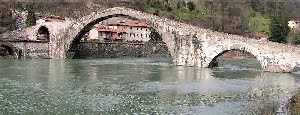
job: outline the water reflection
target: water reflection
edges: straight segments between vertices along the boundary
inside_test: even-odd
[[[175,114],[253,114],[262,106],[272,104],[278,108],[285,107],[288,100],[299,85],[299,78],[295,77],[291,74],[266,73],[261,71],[247,68],[242,70],[236,69],[219,68],[211,69],[188,67],[181,67],[173,66],[169,60],[145,59],[105,59],[101,60],[32,60],[20,61],[12,60],[0,62],[4,66],[0,66],[0,114],[8,113],[29,113],[68,114],[72,113],[85,114],[118,114],[127,113],[131,114],[135,113],[140,114],[146,113]]]

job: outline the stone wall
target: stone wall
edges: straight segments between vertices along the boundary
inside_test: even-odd
[[[75,53],[73,58],[87,59],[100,58],[122,58],[127,57],[129,58],[138,57],[165,58],[170,58],[171,56],[166,45],[167,44],[161,43],[163,42],[153,43],[138,44],[118,43],[88,43],[84,42],[86,43],[80,43],[77,48],[76,47]]]
[[[9,42],[5,42],[12,45],[15,53],[15,55],[17,58],[26,59],[48,59],[50,58],[49,51],[49,43],[47,42],[39,42],[21,41],[11,41]]]

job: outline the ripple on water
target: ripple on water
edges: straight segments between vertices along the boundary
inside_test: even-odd
[[[99,93],[95,93],[92,91],[87,91],[80,88],[76,90],[72,89],[66,89],[54,86],[48,86],[45,84],[40,83],[36,84],[30,83],[23,83],[8,79],[0,79],[0,91],[1,89],[0,96],[0,111],[7,113],[20,113],[24,112],[29,113],[27,112],[40,113],[56,113],[70,111],[68,112],[74,111],[73,112],[86,110],[95,111],[102,111],[111,107],[117,104],[124,103],[124,98],[117,95],[108,95]]]
[[[0,114],[8,114],[25,113],[32,114],[36,113],[41,114],[236,114],[246,112],[242,109],[256,109],[255,106],[262,103],[273,102],[284,99],[283,97],[288,95],[295,85],[298,85],[290,74],[274,74],[266,73],[254,70],[236,67],[232,70],[226,69],[204,69],[189,67],[177,67],[165,61],[124,59],[117,59],[115,60],[106,59],[102,60],[81,60],[51,61],[42,61],[40,65],[37,61],[30,65],[30,61],[23,64],[29,68],[15,68],[21,72],[13,72],[13,68],[8,69],[10,74],[0,74],[6,76],[0,79]],[[0,68],[0,72],[4,72],[8,68]],[[244,77],[245,74],[251,74],[251,76]],[[35,64],[38,67],[32,68]]]

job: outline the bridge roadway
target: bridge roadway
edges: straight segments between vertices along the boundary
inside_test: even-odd
[[[37,40],[38,30],[40,27],[44,27],[48,28],[49,34],[49,40],[47,40],[47,44],[43,43],[38,46],[30,45],[30,48],[24,49],[24,45],[21,47],[17,45],[13,47],[25,50],[35,51],[35,49],[41,50],[46,49],[42,55],[53,59],[63,59],[67,58],[69,53],[74,49],[84,35],[96,24],[109,18],[123,16],[128,16],[142,21],[150,25],[161,34],[164,42],[166,43],[174,62],[175,65],[186,66],[209,67],[216,59],[219,56],[223,53],[230,50],[242,50],[253,54],[260,63],[263,70],[270,72],[290,72],[296,66],[300,64],[300,48],[284,44],[281,44],[268,41],[261,41],[251,38],[241,36],[218,32],[190,25],[139,11],[133,9],[121,7],[116,7],[102,11],[94,12],[91,14],[75,20],[73,19],[68,19],[63,22],[47,22],[31,27],[25,29],[22,33],[27,34],[22,37],[31,40]],[[11,35],[12,34],[1,35],[4,38],[14,38],[6,35]],[[33,57],[39,57],[39,53],[35,53]]]

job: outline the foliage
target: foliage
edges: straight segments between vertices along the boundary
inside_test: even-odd
[[[291,33],[289,36],[289,38],[293,44],[297,45],[300,44],[300,32],[296,33]]]
[[[271,31],[270,35],[269,40],[272,41],[280,43],[286,43],[287,41],[286,39],[288,35],[290,28],[289,30],[288,24],[288,20],[284,12],[286,10],[284,9],[285,5],[284,2],[279,2],[276,4],[276,8],[274,12],[271,17],[270,31]]]
[[[151,31],[150,36],[151,40],[154,41],[162,41],[162,37],[161,36],[155,29],[151,28],[150,31]]]
[[[187,6],[190,11],[194,11],[196,7],[194,3],[195,2],[189,1],[187,4]]]
[[[181,2],[179,0],[177,3],[177,8],[180,9],[181,7]]]
[[[154,10],[156,11],[152,14],[158,16],[159,16],[159,12],[160,14],[159,10]]]
[[[298,90],[295,95],[290,99],[290,114],[293,115],[299,115],[300,113],[300,93]]]
[[[34,11],[32,6],[28,6],[27,9],[28,13],[26,21],[26,25],[29,27],[30,26],[34,26],[36,23],[36,19]]]
[[[89,14],[94,11],[99,11],[111,7],[119,6],[128,7],[146,12],[171,19],[173,19],[204,28],[211,29],[218,31],[235,34],[253,37],[258,33],[265,34],[271,36],[270,28],[271,22],[276,22],[274,13],[271,12],[275,11],[277,2],[268,2],[268,0],[244,0],[244,2],[236,2],[228,0],[134,0],[131,2],[116,2],[112,0],[92,0],[92,2],[95,1],[95,6],[90,7],[89,5],[85,5],[87,2],[40,2],[18,3],[20,2],[12,3],[5,2],[2,4],[0,4],[1,7],[8,7],[14,9],[20,9],[24,6],[28,4],[34,5],[34,11],[42,14],[46,14],[57,15],[61,17],[65,17],[78,18]],[[297,8],[294,7],[299,5],[300,3],[294,2],[296,3],[289,2],[285,8],[287,13],[282,13],[284,18],[288,18],[298,16],[299,18],[299,15],[293,13]],[[289,12],[288,8],[294,10],[294,11]],[[95,8],[99,6],[104,6],[97,9]],[[277,24],[283,25],[283,23],[279,23]]]
[[[262,13],[256,12],[252,12],[250,16],[248,18],[249,20],[248,24],[249,22],[249,29],[253,34],[257,33],[269,36],[270,34],[270,24],[271,20],[269,16],[261,14]]]
[[[177,9],[180,9],[186,7],[186,3],[187,2],[183,1],[179,0],[181,1],[177,1],[177,6],[176,4]]]

